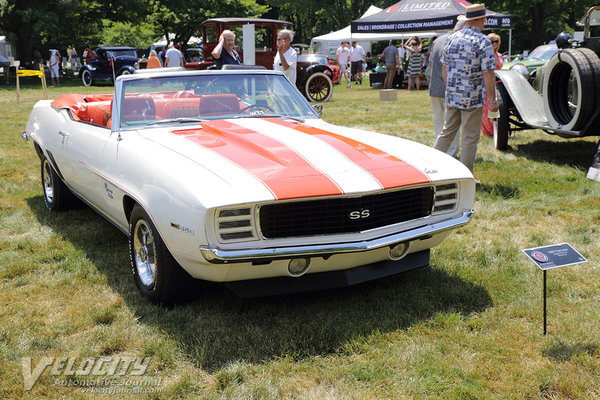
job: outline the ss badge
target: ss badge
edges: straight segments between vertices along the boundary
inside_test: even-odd
[[[368,209],[362,209],[359,211],[360,210],[355,211],[351,211],[348,215],[349,218],[353,220],[360,219],[364,219],[369,217],[370,215],[370,210]]]

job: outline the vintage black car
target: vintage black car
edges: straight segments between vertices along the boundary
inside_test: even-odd
[[[139,59],[135,48],[119,46],[119,47],[100,46],[94,52],[94,57],[88,63],[84,64],[80,70],[79,75],[84,86],[91,86],[97,81],[108,81],[113,82],[116,77],[121,75],[134,73],[133,72],[140,67],[138,63]]]

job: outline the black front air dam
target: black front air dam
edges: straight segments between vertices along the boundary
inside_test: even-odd
[[[244,298],[259,297],[330,289],[349,286],[397,274],[429,265],[430,255],[430,249],[410,254],[398,261],[383,261],[346,270],[309,274],[298,277],[282,277],[237,281],[224,283],[237,297]]]

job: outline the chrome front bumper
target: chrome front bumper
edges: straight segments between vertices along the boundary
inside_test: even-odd
[[[434,234],[461,227],[469,222],[474,214],[475,210],[466,211],[458,218],[429,225],[383,237],[361,241],[345,243],[326,244],[259,249],[225,250],[216,248],[202,247],[200,249],[205,259],[212,263],[249,262],[260,260],[280,259],[317,256],[324,256],[341,253],[363,252],[393,245],[402,242],[428,237]]]

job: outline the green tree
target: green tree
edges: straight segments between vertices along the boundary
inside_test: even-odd
[[[185,45],[192,36],[200,36],[200,25],[204,20],[215,17],[259,17],[268,10],[268,6],[259,4],[254,0],[147,0],[147,12],[149,21],[168,39],[168,33],[174,34],[173,43]]]

